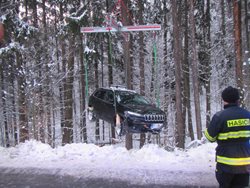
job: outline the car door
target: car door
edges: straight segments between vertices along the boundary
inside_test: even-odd
[[[93,108],[94,106],[94,111],[97,117],[98,118],[103,119],[102,114],[104,113],[102,112],[104,105],[105,107],[105,102],[104,100],[106,91],[105,93],[105,90],[101,89],[99,90],[94,94],[94,98],[92,102]]]
[[[113,123],[115,115],[114,100],[114,94],[112,90],[106,90],[105,93],[104,98],[104,102],[102,107],[103,109],[102,108],[102,113],[101,115],[104,120],[108,122]]]

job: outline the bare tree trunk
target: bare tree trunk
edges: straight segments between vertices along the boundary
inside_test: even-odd
[[[182,79],[182,73],[181,69],[182,55],[181,50],[182,52],[181,38],[180,27],[181,29],[180,14],[180,6],[182,6],[178,3],[178,0],[173,0],[172,3],[173,25],[174,45],[174,57],[175,69],[176,89],[176,118],[177,134],[176,143],[177,141],[177,146],[181,148],[184,148],[185,142],[185,124],[183,116],[182,107],[182,101],[183,103],[182,96],[182,83],[181,85]]]
[[[52,141],[51,146],[54,147],[59,143],[56,143],[56,137],[58,141],[59,139],[61,144],[61,131],[56,131],[60,125],[61,128],[61,108],[60,110],[61,95],[60,90],[61,84],[54,86],[52,90],[51,110],[52,120],[52,132],[51,139]],[[60,39],[60,37],[56,36],[55,39],[55,44],[56,56],[55,54],[57,67],[54,73],[58,73],[60,72],[60,68],[59,63],[60,65],[59,55],[60,43],[58,43],[58,39]],[[55,18],[54,27],[55,31],[58,31],[59,17],[56,11],[55,13]]]
[[[107,48],[108,52],[108,83],[110,87],[113,83],[113,68],[112,64],[113,66],[112,57],[112,42],[111,33],[108,33],[107,38],[108,36],[108,50]],[[106,9],[109,14],[110,11],[110,1],[108,0],[106,0]]]
[[[52,137],[53,131],[51,119],[52,104],[51,91],[52,88],[50,88],[50,79],[51,78],[47,77],[45,79],[45,85],[43,88],[45,94],[43,98],[44,118],[46,118],[42,121],[45,122],[44,128],[45,130],[44,132],[45,142],[49,143],[51,146],[53,142]],[[43,24],[44,34],[43,39],[45,44],[49,43],[48,42],[48,35],[47,24],[46,17],[47,19],[46,10],[46,0],[42,0],[43,18]],[[45,72],[48,73],[50,76],[49,72],[50,70],[48,65],[50,61],[47,48],[45,49],[44,50],[44,63],[43,61]]]
[[[249,28],[250,22],[250,13],[249,15],[250,9],[250,2],[248,0],[244,0],[244,6],[245,18],[244,17],[245,24],[245,30],[246,44],[247,50],[244,51],[249,53],[245,53],[245,58],[244,56],[245,62],[248,62],[248,64],[243,68],[245,75],[246,73],[245,80],[248,80],[244,83],[246,87],[246,89],[244,90],[249,91],[250,89],[250,82],[249,84],[250,76],[250,67],[249,63],[250,53],[250,32]],[[245,102],[246,106],[249,110],[250,99],[250,96],[246,94],[245,99],[246,97]],[[242,42],[244,42],[243,40]]]
[[[112,86],[113,82],[113,71],[112,64],[113,66],[112,59],[112,42],[111,33],[108,33],[108,83],[109,87]],[[116,137],[115,128],[112,124],[111,126],[111,137],[114,138]]]
[[[154,98],[154,90],[155,76],[155,72],[154,59],[154,55],[152,51],[152,56],[151,63],[152,61],[151,66],[151,74],[150,89],[150,96],[153,100]]]
[[[247,6],[250,5],[250,2],[248,0],[244,0],[244,5],[245,17],[244,21],[245,19],[245,23],[246,39],[247,51],[249,51],[250,49],[250,33],[248,25],[249,25],[249,17],[250,7]]]
[[[220,1],[221,3],[220,7],[221,5],[221,16],[222,20],[220,21],[222,21],[221,25],[222,35],[225,36],[226,34],[225,18],[225,0],[222,0]]]
[[[112,40],[111,33],[109,33],[107,34],[108,46],[108,50],[107,48],[108,52],[108,86],[110,87],[113,83],[113,70],[112,53]],[[114,138],[117,136],[115,134],[115,130],[114,126],[111,125],[111,137]],[[108,14],[110,10],[110,1],[108,0],[106,0],[106,7]]]
[[[84,46],[83,41],[85,36],[83,36],[80,32],[79,37],[80,41],[81,39],[81,43],[79,43],[79,47],[80,65],[80,75],[81,91],[80,102],[81,100],[80,108],[81,120],[80,124],[81,130],[81,138],[83,142],[87,142],[87,129],[86,125],[87,121],[86,122],[87,114],[88,97],[88,87],[87,83],[88,79],[88,72],[87,67],[85,69],[85,65],[86,67],[87,66],[87,62],[86,62],[86,66],[85,63],[86,59],[84,53]],[[92,7],[90,6],[89,6],[90,8]],[[90,10],[89,12],[91,12]]]
[[[108,84],[110,87],[113,83],[113,70],[112,66],[113,68],[112,55],[112,40],[110,32],[108,35]]]
[[[83,116],[81,120],[81,134],[83,142],[87,142],[87,136],[86,121],[86,117],[84,111],[87,110],[86,107],[86,83],[85,76],[87,73],[85,72],[84,59],[84,50],[83,43],[81,42],[79,47],[80,59],[80,70],[81,86],[82,86],[81,89],[81,107],[80,111],[82,116]],[[83,38],[82,35],[80,38],[82,42]]]
[[[94,70],[95,84],[95,88],[99,88],[99,80],[98,65],[98,61],[96,55],[94,55]],[[95,132],[95,138],[96,140],[100,140],[100,125],[99,120],[96,120],[96,122],[95,127],[96,125]],[[112,68],[111,69],[112,71]]]
[[[166,114],[168,112],[168,108],[169,104],[168,96],[167,92],[168,94],[167,88],[168,90],[169,83],[167,83],[166,79],[168,76],[168,64],[167,60],[168,52],[167,46],[168,42],[167,44],[168,38],[168,27],[167,29],[168,25],[167,23],[168,21],[167,14],[168,10],[167,8],[167,4],[166,0],[164,0],[163,3],[163,10],[165,13],[163,19],[164,19],[164,23],[163,27],[164,31],[164,61],[165,71],[164,75],[165,79],[164,84],[164,110]]]
[[[65,125],[63,128],[63,144],[72,143],[73,141],[73,94],[74,68],[74,55],[75,47],[74,49],[75,41],[75,35],[73,34],[72,33],[70,37],[69,50],[69,55],[67,67],[67,76],[65,86],[65,97],[64,101],[65,105]]]
[[[145,55],[144,50],[145,49],[144,36],[143,32],[139,32],[139,50],[139,58],[140,76],[140,91],[141,95],[145,95],[145,73],[144,62],[145,64],[144,55]],[[139,24],[141,25],[145,24],[143,22],[144,2],[143,1],[139,1],[138,3],[139,13]],[[141,133],[140,136],[140,148],[142,148],[143,147],[145,143],[146,137],[145,133]]]
[[[163,56],[164,62],[164,102],[164,106],[163,108],[166,115],[166,117],[163,134],[164,136],[164,142],[163,140],[164,145],[167,145],[168,141],[168,119],[167,121],[168,113],[168,109],[170,104],[170,100],[169,80],[167,79],[169,76],[169,70],[168,53],[168,15],[170,11],[169,10],[167,7],[167,0],[164,0],[163,3],[163,8],[164,14],[163,21],[164,19],[163,25],[163,29],[164,33],[163,37],[164,41],[164,53],[163,51],[164,57]]]
[[[5,128],[3,118],[4,120],[4,109],[3,105],[4,101],[3,102],[4,98],[4,92],[3,92],[4,90],[3,85],[4,77],[3,66],[2,68],[4,60],[2,58],[0,61],[0,94],[1,92],[0,99],[0,117],[2,121],[0,121],[0,134],[1,136],[0,141],[0,145],[4,147],[6,147],[5,132]]]
[[[19,76],[18,81],[17,79],[18,85],[18,97],[19,115],[19,119],[20,137],[20,142],[24,142],[29,139],[29,131],[27,117],[27,109],[25,93],[24,89],[25,83],[25,79],[23,74],[21,74],[25,71],[22,70],[24,65],[23,66],[23,61],[20,54],[17,51],[16,56],[17,68],[19,71],[17,72],[21,73]]]
[[[140,75],[140,91],[141,95],[145,95],[145,70],[144,65],[145,57],[144,59],[145,53],[144,54],[145,47],[144,36],[143,32],[139,32],[139,47],[140,45],[139,51],[139,59]],[[139,24],[141,25],[145,24],[143,22],[143,20],[144,5],[143,1],[139,1],[139,5],[138,3],[139,9]]]
[[[132,79],[131,64],[130,51],[131,47],[130,45],[130,41],[129,41],[125,39],[123,41],[124,56],[125,70],[125,82],[128,89],[132,89]],[[125,9],[121,9],[121,14],[123,19],[124,17],[124,21],[123,25],[130,25],[132,24],[130,18],[129,20],[128,13]],[[125,145],[128,150],[129,150],[133,148],[132,134],[128,133],[126,134],[126,138]],[[129,0],[124,0],[124,6],[125,4],[128,8],[131,7],[127,5],[129,5]]]
[[[211,91],[210,87],[211,71],[211,36],[211,32],[210,15],[210,0],[207,0],[207,8],[205,14],[205,21],[207,24],[205,28],[206,30],[206,51],[207,51],[205,63],[205,69],[206,75],[205,79],[206,97],[206,128],[209,125],[211,117]]]
[[[241,1],[235,0],[233,2],[234,28],[234,42],[235,46],[236,62],[236,75],[237,85],[240,91],[241,96],[240,96],[242,100],[240,100],[242,106],[244,101],[243,85],[243,81],[242,66],[242,50],[241,31]]]
[[[10,140],[9,127],[7,119],[7,114],[8,108],[6,103],[7,103],[6,99],[7,100],[5,92],[7,88],[5,88],[6,83],[5,79],[6,75],[3,70],[2,72],[4,66],[1,66],[1,90],[1,101],[2,107],[1,105],[2,111],[2,117],[1,121],[3,124],[2,123],[2,128],[3,140],[4,146],[9,147],[10,145]],[[4,60],[2,60],[2,65],[5,65]]]
[[[41,122],[43,122],[42,118],[44,114],[43,107],[42,90],[42,86],[40,86],[38,90],[34,93],[32,95],[34,96],[32,100],[37,100],[30,104],[29,99],[29,97],[27,103],[33,106],[30,113],[32,114],[32,127],[30,130],[30,136],[34,139],[44,142],[44,124],[41,124]],[[42,69],[41,62],[41,53],[37,50],[37,52],[34,57],[36,64],[36,65],[38,68],[35,76],[41,83],[41,77],[42,77],[41,73]],[[32,12],[32,19],[34,27],[38,28],[38,21],[37,8],[37,4],[36,0],[32,0],[31,4]],[[34,41],[36,44],[37,49],[42,48],[38,37],[37,35],[34,39]],[[38,103],[38,105],[35,105],[35,103]],[[29,111],[30,109],[28,108],[27,110]]]
[[[183,68],[184,86],[184,106],[186,110],[185,109],[183,113],[185,116],[187,112],[188,131],[191,139],[192,140],[194,140],[194,132],[192,122],[191,101],[190,92],[190,66],[188,58],[189,56],[189,45],[188,26],[188,4],[187,0],[185,0],[185,11],[184,34],[184,50]]]
[[[65,35],[64,37],[63,34],[60,37],[60,42],[62,58],[61,56],[62,61],[61,64],[62,67],[59,67],[58,65],[58,72],[63,72],[64,76],[60,85],[59,92],[60,90],[60,105],[61,115],[61,119],[62,135],[64,131],[65,130],[63,130],[66,125],[65,120],[65,112],[64,110],[65,106],[64,102],[65,94],[66,87],[65,89],[66,77],[66,62],[67,64],[66,57],[66,48],[65,50],[66,45],[65,40]],[[60,17],[60,22],[63,22],[64,16],[64,6],[63,2],[60,2],[59,6],[61,7],[59,8],[60,12],[59,19]],[[64,144],[63,139],[62,137],[62,144]],[[62,136],[63,138],[63,135]]]
[[[196,120],[197,134],[197,138],[201,140],[202,134],[201,118],[200,103],[199,87],[198,76],[198,58],[196,46],[195,35],[195,29],[194,10],[194,1],[196,0],[191,0],[190,3],[190,17],[191,35],[192,53],[192,61],[191,65],[192,69],[192,78],[194,95],[195,111]]]
[[[32,2],[33,16],[33,23],[35,27],[38,27],[38,22],[37,7],[37,0],[33,0]]]

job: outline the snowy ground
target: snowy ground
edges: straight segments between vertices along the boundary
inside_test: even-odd
[[[207,143],[186,151],[176,150],[171,152],[152,144],[146,145],[141,149],[127,150],[123,147],[116,145],[106,146],[100,147],[93,144],[70,144],[65,146],[61,146],[53,149],[48,145],[33,140],[21,144],[15,147],[7,148],[0,147],[0,168],[34,169],[34,173],[47,173],[65,175],[69,175],[77,177],[94,178],[120,179],[128,181],[132,184],[150,184],[173,185],[211,186],[218,186],[214,176],[215,162],[215,150],[216,144]]]

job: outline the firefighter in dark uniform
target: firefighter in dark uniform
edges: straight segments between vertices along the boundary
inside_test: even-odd
[[[223,90],[222,94],[222,98],[224,103],[224,110],[216,113],[213,117],[205,133],[206,138],[210,141],[213,142],[217,141],[216,156],[216,178],[221,188],[232,188],[249,187],[250,158],[250,112],[243,108],[239,107],[239,91],[235,88],[230,86]]]

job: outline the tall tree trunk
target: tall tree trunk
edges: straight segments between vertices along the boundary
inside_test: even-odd
[[[50,143],[48,144],[52,145],[52,135],[53,131],[52,127],[51,118],[52,103],[51,94],[50,81],[49,77],[46,77],[45,81],[45,85],[43,88],[44,92],[43,103],[44,103],[43,108],[45,118],[43,122],[45,123],[44,129],[45,129],[44,133],[45,138],[45,142]],[[46,17],[47,19],[46,12],[46,0],[42,0],[43,18],[43,23],[44,37],[43,35],[44,44],[47,44],[48,42],[47,24]],[[48,53],[47,48],[45,49],[44,50],[44,62],[41,64],[44,64],[44,68],[46,73],[50,75],[49,72],[49,62],[50,62]]]
[[[63,128],[63,144],[72,143],[73,141],[73,91],[74,71],[74,55],[75,47],[74,49],[75,41],[75,35],[73,34],[72,33],[70,37],[69,50],[69,55],[67,67],[67,74],[65,86],[65,97],[64,101],[65,105],[65,125]]]
[[[87,110],[86,97],[86,83],[85,76],[87,73],[85,72],[84,59],[84,50],[83,43],[81,42],[80,45],[79,44],[80,62],[80,70],[81,86],[81,105],[80,104],[81,108],[80,111],[83,116],[81,122],[81,134],[83,142],[87,142],[87,136],[86,121],[86,117],[84,113],[85,110]],[[81,41],[84,41],[83,40],[83,38],[84,37],[80,36]]]
[[[111,33],[108,33],[108,84],[110,87],[113,83],[113,69],[112,54],[112,40]]]
[[[205,79],[206,97],[206,128],[209,125],[211,117],[211,91],[210,87],[211,71],[211,33],[210,28],[211,30],[210,17],[210,0],[207,0],[207,8],[205,14],[205,21],[207,24],[205,28],[206,34],[206,51],[205,70],[206,74]]]
[[[248,62],[246,66],[244,67],[244,71],[246,75],[246,76],[245,80],[247,80],[247,82],[245,82],[246,88],[245,90],[248,91],[250,90],[250,84],[248,80],[250,80],[250,67],[249,63],[250,55],[250,32],[249,28],[250,22],[250,2],[248,0],[244,0],[244,5],[245,19],[244,17],[245,25],[245,31],[246,43],[247,49],[244,51],[249,53],[245,53],[245,58],[244,56],[245,62]],[[249,110],[250,106],[250,96],[248,95],[246,95],[246,101],[245,99],[246,106]]]
[[[168,10],[167,8],[167,4],[166,0],[164,0],[163,3],[163,10],[165,13],[163,18],[164,20],[163,26],[164,34],[163,36],[164,40],[164,67],[165,65],[164,72],[165,70],[164,75],[165,79],[164,84],[164,104],[165,102],[164,109],[165,113],[169,112],[168,111],[169,102],[168,97],[168,88],[169,84],[166,79],[168,76],[168,63],[167,61],[168,51],[167,47],[168,49],[168,20],[167,15]]]
[[[37,7],[37,0],[33,0],[32,2],[33,16],[33,23],[35,27],[38,27],[38,22]]]
[[[20,53],[16,52],[16,56],[17,68],[19,71],[18,71],[20,74],[17,81],[18,83],[18,97],[19,115],[19,119],[20,137],[20,142],[24,142],[29,139],[29,132],[27,116],[27,109],[25,93],[24,88],[25,90],[25,79],[23,73],[24,72],[23,69],[24,66],[22,58]]]
[[[163,10],[164,14],[163,21],[164,19],[163,25],[163,29],[164,33],[163,37],[164,41],[163,46],[164,44],[164,53],[163,51],[164,57],[164,95],[164,111],[166,115],[166,116],[163,135],[164,135],[164,145],[167,145],[168,139],[168,119],[167,121],[168,114],[168,110],[170,103],[169,97],[170,93],[169,86],[169,80],[167,79],[169,76],[169,71],[168,52],[168,16],[169,10],[167,7],[167,0],[164,0],[163,3]]]
[[[195,35],[195,28],[194,9],[194,1],[196,0],[191,0],[190,3],[190,17],[191,35],[192,53],[192,61],[191,65],[192,69],[192,75],[193,89],[194,95],[195,113],[196,120],[197,134],[197,138],[201,140],[202,134],[201,118],[200,103],[199,87],[198,76],[198,58],[196,46]]]
[[[7,102],[6,92],[5,91],[7,90],[6,85],[6,75],[4,71],[2,70],[6,69],[4,65],[5,65],[4,59],[3,61],[2,59],[1,69],[0,67],[1,73],[1,86],[0,90],[1,92],[1,106],[2,112],[1,110],[2,116],[2,120],[1,118],[2,126],[2,134],[4,135],[3,138],[3,142],[4,146],[9,147],[10,145],[10,140],[9,127],[8,123],[7,118],[8,105],[6,104]]]
[[[152,96],[149,96],[153,99],[156,99],[154,98],[155,96],[155,91],[154,93],[155,89],[154,87],[155,85],[155,78],[156,72],[155,74],[156,69],[155,71],[154,57],[154,53],[152,50],[152,56],[151,63],[152,61],[151,66],[151,74],[150,89],[150,95]]]
[[[98,66],[98,62],[99,62],[96,56],[96,53],[94,56],[94,70],[95,84],[95,88],[99,88],[99,79]],[[96,140],[100,140],[100,125],[99,120],[96,120],[96,122],[95,127],[96,125],[95,132],[95,138]],[[96,51],[98,51],[97,49]]]
[[[130,51],[131,47],[130,45],[130,41],[129,41],[124,38],[123,43],[124,56],[125,70],[125,82],[128,89],[132,89],[132,79],[131,64]],[[132,24],[130,19],[129,19],[127,10],[123,8],[122,10],[121,8],[121,14],[124,19],[123,21],[124,21],[123,25],[130,25]],[[125,145],[128,150],[129,150],[133,148],[132,134],[128,133],[126,134],[126,138]],[[124,5],[126,5],[129,9],[129,0],[124,0]]]
[[[242,64],[242,50],[241,31],[241,1],[235,0],[233,2],[234,28],[234,39],[236,59],[236,75],[237,85],[240,91],[241,97],[240,95],[241,100],[240,101],[242,106],[243,104],[244,95],[243,90],[243,83]]]
[[[112,53],[112,38],[111,33],[109,33],[107,34],[108,46],[108,50],[107,48],[108,52],[108,86],[110,87],[113,83],[113,70]],[[111,126],[111,137],[114,138],[116,137],[115,133],[115,129],[114,126]],[[108,0],[106,0],[106,9],[109,15],[110,7],[110,1]]]
[[[113,83],[113,69],[112,54],[112,40],[111,33],[108,33],[107,38],[108,36],[108,84],[110,87]],[[111,12],[109,12],[110,10],[110,1],[108,0],[106,0],[106,9],[108,14]]]
[[[245,19],[245,23],[246,39],[247,51],[250,51],[250,36],[249,25],[248,27],[249,23],[249,18],[250,6],[249,8],[250,2],[248,0],[244,0],[244,5],[245,17],[244,21]]]
[[[86,128],[87,123],[86,118],[87,118],[88,98],[88,91],[89,87],[87,81],[88,83],[88,76],[87,63],[87,59],[85,58],[84,51],[84,46],[83,42],[86,36],[83,36],[80,32],[79,35],[79,40],[81,41],[79,44],[79,49],[80,65],[80,81],[81,85],[80,108],[81,120],[80,125],[81,131],[80,136],[81,134],[81,139],[83,142],[87,142],[87,126]],[[91,5],[88,7],[91,8]],[[89,3],[91,3],[90,0]],[[91,12],[90,10],[89,12]],[[86,65],[86,69],[85,67]]]
[[[145,49],[144,36],[143,32],[139,32],[139,58],[140,76],[140,91],[141,95],[145,95],[145,70],[144,65],[145,61],[144,54],[145,56],[144,49]],[[144,6],[144,0],[143,2],[142,0],[138,2],[139,14],[139,25],[143,25],[144,24],[143,20]],[[146,138],[146,134],[145,133],[141,133],[140,136],[140,148],[142,148],[144,146]]]
[[[60,90],[60,103],[61,117],[61,121],[62,133],[63,135],[63,130],[66,124],[65,121],[65,115],[64,106],[65,106],[64,102],[65,94],[64,95],[66,88],[65,89],[66,77],[66,62],[67,64],[66,57],[66,51],[65,47],[66,43],[65,42],[65,37],[63,33],[60,37],[61,55],[62,53],[61,62],[61,66],[60,68],[60,63],[58,67],[58,72],[63,72],[64,76],[60,85],[59,92]],[[63,22],[64,18],[64,6],[63,2],[60,2],[59,7],[59,11],[60,13],[59,18],[61,23]],[[63,142],[63,138],[62,141],[63,145],[64,144]]]
[[[34,56],[35,61],[38,68],[35,77],[40,83],[41,84],[38,90],[33,93],[34,98],[33,96],[32,108],[30,113],[32,114],[32,127],[30,131],[31,135],[32,138],[44,142],[44,124],[40,123],[43,122],[42,118],[44,114],[43,108],[42,89],[41,79],[42,77],[41,71],[42,73],[41,52],[40,53],[41,44],[39,38],[39,36],[35,36],[37,37],[34,37],[34,41],[36,44],[36,53]],[[32,11],[32,19],[34,27],[38,28],[38,25],[37,2],[36,0],[32,0],[32,5],[31,3]],[[39,105],[35,105],[36,102]],[[28,107],[28,111],[30,110]],[[37,100],[39,101],[34,101]]]
[[[4,100],[4,91],[3,93],[4,89],[3,84],[4,79],[3,62],[4,62],[3,58],[1,59],[0,60],[0,94],[1,92],[0,97],[0,119],[1,117],[2,121],[0,121],[0,134],[1,136],[0,141],[0,145],[6,147],[5,130],[5,122],[3,121],[4,117],[4,106],[3,108]]]
[[[182,107],[182,101],[183,103],[182,96],[182,72],[181,68],[182,56],[181,50],[182,52],[181,37],[181,33],[179,28],[181,28],[180,15],[180,6],[181,6],[178,0],[173,0],[172,3],[172,7],[173,25],[174,45],[174,53],[173,51],[174,56],[175,70],[176,90],[176,118],[177,134],[176,138],[177,146],[181,148],[184,148],[185,142],[185,124],[183,116]]]
[[[221,3],[220,8],[221,6],[221,19],[222,17],[221,22],[221,29],[223,37],[222,39],[224,39],[224,38],[226,34],[226,27],[225,23],[226,25],[225,20],[225,0],[221,0],[220,3]]]
[[[190,92],[190,66],[188,58],[189,58],[189,45],[188,24],[188,4],[187,0],[185,0],[185,8],[184,12],[185,16],[184,25],[184,50],[183,63],[183,67],[184,89],[184,106],[186,110],[185,109],[183,113],[185,117],[187,112],[188,131],[191,139],[192,140],[194,140],[194,134],[192,122],[191,101]]]

